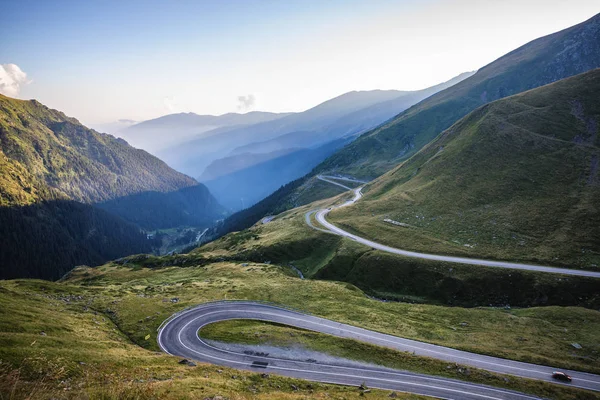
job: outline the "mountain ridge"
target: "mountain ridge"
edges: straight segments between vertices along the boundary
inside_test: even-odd
[[[473,76],[411,107],[386,124],[364,134],[355,141],[326,160],[317,168],[317,172],[336,172],[352,174],[361,177],[372,178],[390,170],[396,164],[409,157],[449,126],[479,106],[491,101],[524,91],[596,68],[600,66],[600,13],[584,22],[563,30],[534,40],[510,52],[478,70]]]
[[[377,91],[361,91],[349,92],[323,102],[300,113],[294,113],[285,117],[249,125],[222,127],[204,132],[189,140],[158,152],[156,154],[175,168],[192,176],[200,176],[205,168],[213,161],[226,156],[235,148],[255,142],[271,140],[283,134],[294,132],[305,132],[314,131],[333,122],[338,118],[349,112],[378,103],[378,99],[388,99],[396,97],[400,92],[391,90],[387,91],[381,90]]]
[[[199,114],[192,112],[186,112],[169,114],[159,117],[139,122],[128,127],[127,130],[134,130],[151,125],[172,123],[172,120],[177,120],[186,124],[192,123],[196,124],[207,125],[213,124],[222,126],[227,125],[235,125],[253,123],[257,123],[264,119],[283,117],[294,113],[279,113],[263,111],[251,111],[246,113],[237,113],[231,112],[218,115],[204,114]],[[226,122],[220,122],[220,120],[226,120]]]
[[[332,220],[397,247],[443,254],[480,255],[487,258],[532,261],[542,260],[553,265],[564,265],[567,259],[572,267],[595,268],[600,264],[600,246],[596,238],[600,237],[600,179],[598,175],[598,161],[600,157],[600,105],[597,101],[597,94],[600,89],[600,68],[483,105],[458,121],[409,159],[367,185],[365,195],[356,206],[332,212]],[[386,223],[386,219],[405,224],[402,228]]]
[[[466,93],[486,80],[479,81],[483,74],[479,72],[450,87],[431,96],[407,109],[394,118],[367,132],[326,159],[305,176],[287,184],[251,208],[236,213],[227,218],[226,223],[217,231],[219,235],[249,227],[266,215],[277,213],[302,205],[303,192],[311,191],[310,201],[331,196],[331,190],[321,186],[321,194],[315,191],[315,177],[319,174],[345,175],[369,180],[381,175],[408,159],[440,133],[483,103],[480,97],[482,91],[477,92],[471,97],[456,96],[457,90]],[[600,67],[600,13],[584,22],[561,31],[530,42],[480,69],[491,74],[495,68],[509,68],[510,55],[517,55],[533,43],[536,48],[542,46],[546,51],[544,58],[564,60],[566,55],[574,55],[568,51],[579,46],[587,49],[581,55],[586,57],[586,63],[575,61],[576,67],[570,66],[568,61],[559,69],[560,75],[571,75],[574,69],[584,69],[590,66]],[[554,39],[561,44],[561,40],[574,41],[576,46],[567,46],[566,53],[562,47],[543,46]],[[490,86],[499,89],[497,78]],[[535,60],[536,53],[532,51],[531,55]],[[543,70],[539,75],[544,76]]]
[[[205,115],[193,113],[178,113],[165,115],[151,120],[143,121],[116,132],[134,145],[145,149],[152,153],[158,154],[165,149],[210,132],[216,133],[220,129],[231,128],[251,125],[283,118],[294,113],[277,113],[257,111],[253,111],[246,113],[227,113],[220,115]]]
[[[171,191],[199,184],[192,178],[173,170],[160,160],[146,152],[129,146],[124,140],[86,128],[75,119],[67,116],[59,111],[51,109],[34,100],[30,101],[11,99],[0,94],[0,142],[5,164],[11,164],[16,169],[27,170],[37,185],[54,192],[56,197],[67,198],[88,203],[97,202],[148,190]]]

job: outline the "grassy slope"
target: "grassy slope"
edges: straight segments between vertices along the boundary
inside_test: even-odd
[[[416,152],[455,122],[476,108],[488,102],[556,81],[560,79],[600,67],[600,13],[587,21],[575,26],[548,36],[537,39],[511,52],[479,70],[475,75],[449,88],[434,95],[400,114],[391,122],[365,134],[355,141],[323,162],[316,170],[321,171],[340,171],[358,176],[375,177],[387,171]]]
[[[484,267],[443,263],[404,257],[376,251],[355,242],[309,228],[305,221],[305,212],[319,208],[328,207],[331,203],[344,201],[351,194],[347,192],[332,199],[313,203],[281,214],[267,224],[258,224],[247,230],[230,234],[197,249],[192,253],[214,258],[261,262],[269,261],[283,265],[292,265],[300,269],[306,277],[349,282],[376,297],[402,301],[464,306],[469,307],[484,305],[523,307],[547,305],[558,305],[581,306],[596,309],[600,306],[600,296],[597,279],[574,277]],[[312,223],[318,225],[312,217]]]
[[[212,232],[213,237],[219,237],[231,232],[240,231],[249,228],[264,217],[281,213],[287,210],[309,204],[324,198],[332,197],[344,192],[343,188],[322,181],[314,177],[307,176],[291,182],[283,186],[279,189],[256,204],[246,209],[233,214],[224,220],[224,223]]]
[[[489,104],[475,111],[454,125],[412,158],[370,184],[363,199],[356,206],[332,212],[330,217],[333,222],[366,236],[397,247],[431,252],[525,261],[590,268],[600,265],[600,180],[598,176],[600,104],[596,101],[600,87],[600,69]],[[386,217],[410,225],[399,227],[383,222]]]
[[[198,184],[194,180],[169,168],[165,163],[144,151],[135,149],[122,140],[89,129],[58,111],[49,109],[36,101],[22,101],[0,95],[0,173],[0,205],[24,205],[42,199],[57,198],[68,198],[85,202],[96,202],[147,190],[172,191]]]
[[[293,202],[289,208],[297,207],[311,203],[322,199],[336,196],[346,191],[345,189],[320,180],[315,177],[310,177],[306,182],[296,189],[292,196]]]
[[[252,229],[231,233],[192,252],[192,253],[214,258],[221,257],[243,261],[270,262],[288,265],[293,265],[301,270],[305,275],[309,276],[327,263],[332,258],[341,240],[338,236],[324,234],[305,226],[304,213],[311,210],[309,205],[295,210],[280,214],[277,218],[266,224],[258,223]],[[323,202],[310,204],[318,208]]]
[[[177,359],[156,353],[156,329],[167,316],[188,306],[216,299],[251,299],[271,301],[297,308],[328,318],[402,336],[474,351],[527,361],[598,372],[598,344],[595,336],[600,326],[600,312],[576,308],[535,308],[524,310],[506,310],[490,308],[467,309],[397,303],[383,303],[366,298],[362,292],[350,286],[333,282],[299,280],[274,265],[229,263],[208,263],[197,255],[130,260],[129,267],[110,265],[93,269],[79,267],[62,283],[27,280],[0,282],[0,357],[4,369],[22,367],[21,383],[29,390],[44,377],[40,370],[63,376],[71,390],[100,390],[100,383],[120,383],[116,388],[132,385],[136,388],[141,378],[156,389],[169,388],[176,394],[188,389],[198,396],[217,393],[245,398],[253,395],[248,386],[256,386],[264,398],[288,391],[290,380],[277,380],[281,390],[271,381],[262,381],[256,374],[236,373],[243,381],[227,379],[230,373],[219,375],[216,367],[184,368],[176,364]],[[340,393],[345,390],[313,384],[316,393]],[[570,345],[574,342],[581,343],[582,349],[576,350]],[[168,265],[190,265],[184,268]],[[178,303],[170,302],[177,296]],[[51,385],[55,380],[46,378]]]

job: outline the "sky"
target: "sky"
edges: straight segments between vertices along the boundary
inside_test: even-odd
[[[598,0],[295,0],[221,0],[217,1],[91,0],[2,0],[0,9],[0,92],[12,97],[37,100],[87,124],[102,124],[124,119],[140,121],[176,112],[194,112],[200,114],[218,114],[256,110],[277,112],[302,111],[347,91],[381,89],[415,90],[438,84],[466,71],[476,70],[529,41],[584,21],[600,11]]]

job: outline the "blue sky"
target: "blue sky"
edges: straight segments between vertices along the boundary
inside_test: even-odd
[[[477,69],[505,53],[539,36],[551,33],[587,19],[600,10],[593,1],[459,0],[394,1],[390,0],[313,0],[135,1],[54,1],[4,0],[0,9],[0,64],[16,64],[28,76],[19,87],[18,98],[35,98],[87,123],[99,123],[125,118],[140,120],[180,111],[217,114],[239,110],[238,96],[252,95],[256,101],[252,108],[270,111],[300,111],[349,90],[388,89],[417,89],[436,84],[465,71]]]

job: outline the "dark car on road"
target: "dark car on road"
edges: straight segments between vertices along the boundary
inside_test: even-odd
[[[572,381],[572,377],[563,372],[553,372],[552,377],[554,379],[566,382],[570,382]]]

